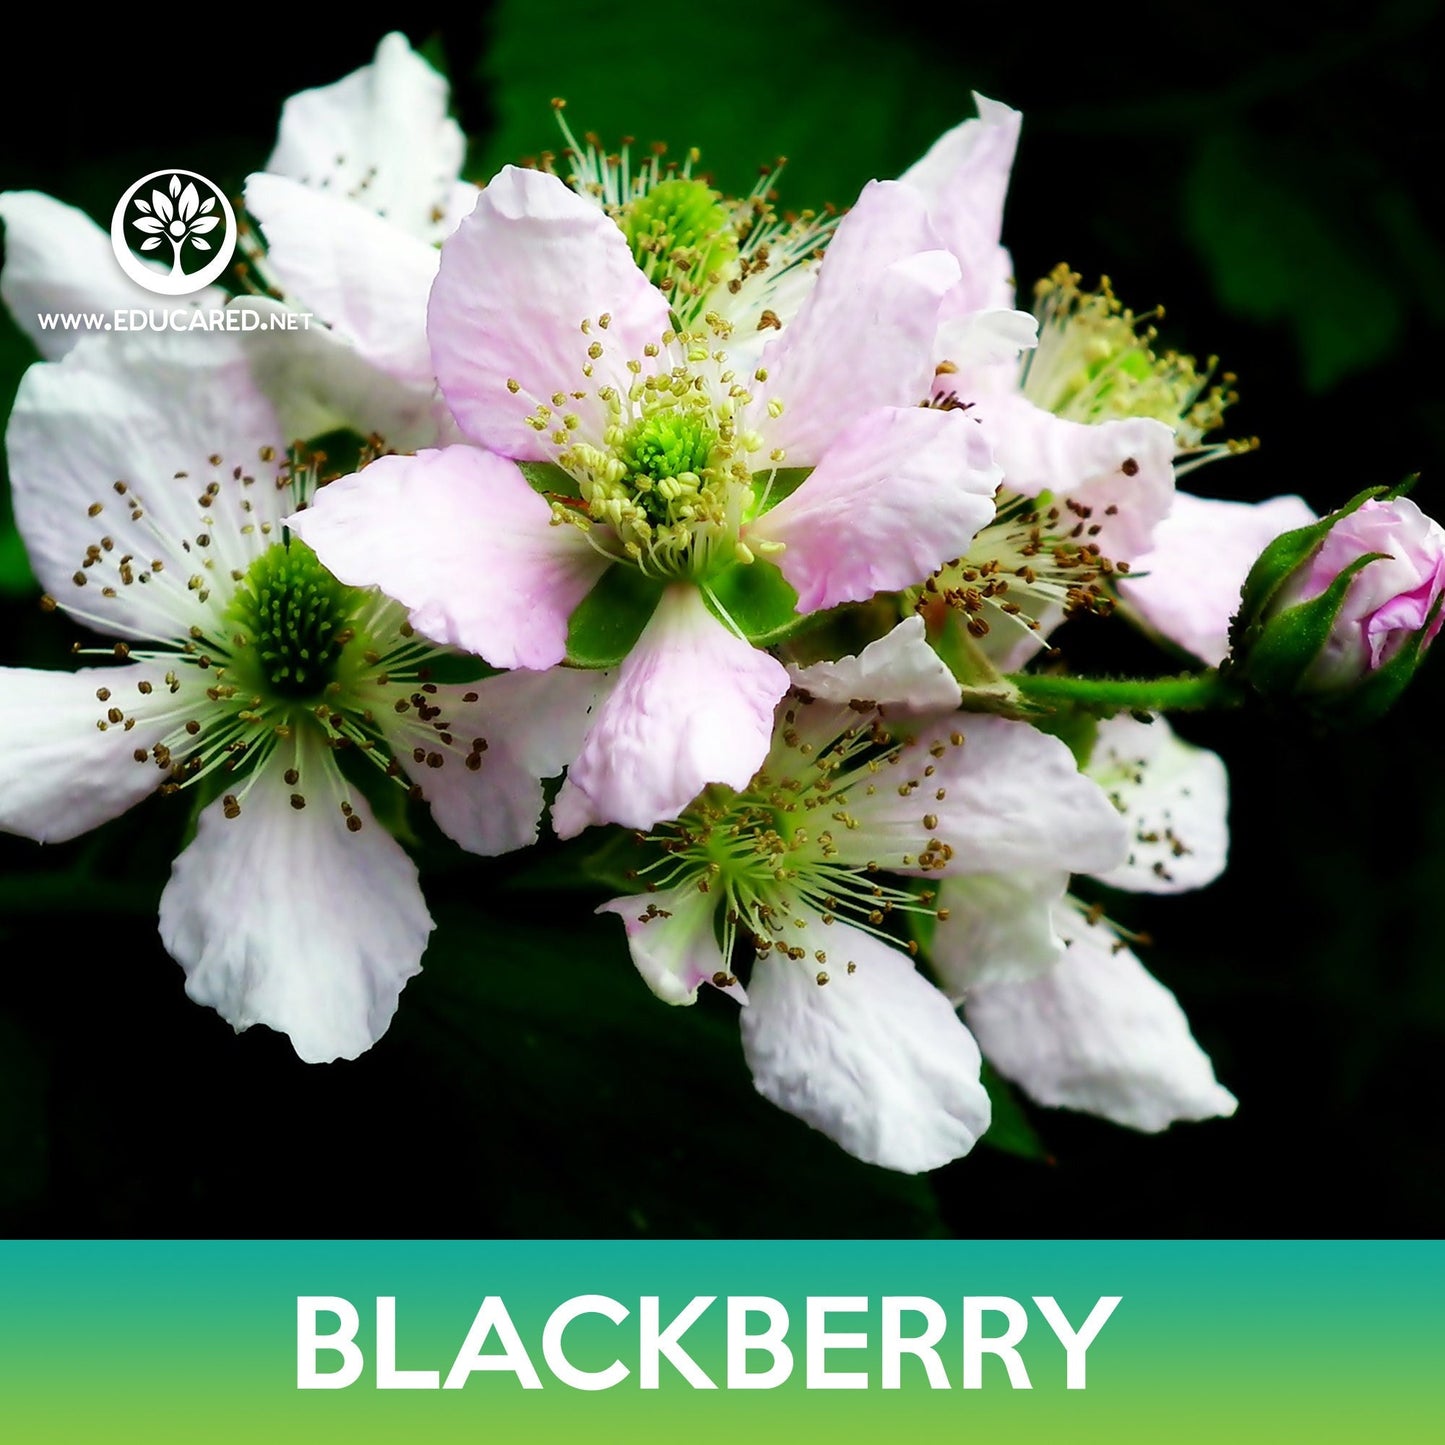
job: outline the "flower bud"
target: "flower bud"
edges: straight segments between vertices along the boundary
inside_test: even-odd
[[[1244,679],[1266,695],[1295,697],[1343,722],[1366,722],[1386,711],[1407,684],[1426,648],[1445,622],[1445,530],[1397,492],[1373,489],[1319,522],[1281,536],[1259,557],[1246,582],[1235,630],[1233,666]]]

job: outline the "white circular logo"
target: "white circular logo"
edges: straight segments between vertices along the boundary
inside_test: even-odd
[[[238,227],[232,207],[221,189],[200,174],[180,169],[166,169],[146,175],[128,188],[113,212],[110,231],[113,251],[125,275],[149,291],[168,296],[186,295],[213,283],[227,268],[235,248]],[[171,263],[168,271],[146,263],[147,254],[162,263]]]

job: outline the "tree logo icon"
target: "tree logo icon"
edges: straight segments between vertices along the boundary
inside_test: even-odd
[[[235,250],[237,225],[233,209],[222,190],[202,175],[181,169],[167,169],[142,177],[125,192],[114,210],[111,223],[111,246],[124,273],[139,285],[160,295],[182,296],[212,284],[225,270]],[[160,269],[154,262],[168,263],[169,269]]]

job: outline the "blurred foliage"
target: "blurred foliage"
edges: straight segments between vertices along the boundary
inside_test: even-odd
[[[428,839],[420,857],[439,932],[387,1038],[358,1062],[310,1069],[264,1029],[239,1036],[188,1000],[154,933],[155,904],[187,810],[159,799],[81,842],[47,849],[0,837],[0,941],[9,970],[0,1009],[0,1226],[41,1233],[356,1234],[1343,1234],[1438,1233],[1445,1193],[1438,1125],[1445,1002],[1438,905],[1445,878],[1445,781],[1437,740],[1445,664],[1435,658],[1398,711],[1362,739],[1313,738],[1258,717],[1192,718],[1183,731],[1227,755],[1234,779],[1234,859],[1226,879],[1196,897],[1119,900],[1121,920],[1161,940],[1144,959],[1178,994],[1241,1107],[1238,1118],[1143,1138],[1092,1120],[1023,1106],[997,1083],[994,1145],[922,1182],[859,1166],[752,1094],[728,1000],[669,1010],[636,978],[614,920],[588,916],[617,860],[570,850],[568,891],[547,882],[555,853],[478,864]],[[783,205],[846,204],[869,177],[895,175],[971,109],[974,88],[1026,113],[1005,232],[1024,282],[1066,259],[1089,278],[1107,270],[1127,305],[1168,304],[1164,342],[1223,357],[1244,394],[1231,430],[1262,435],[1264,449],[1191,478],[1196,490],[1247,498],[1300,490],[1319,510],[1420,469],[1419,503],[1440,515],[1445,422],[1431,383],[1445,296],[1424,164],[1437,152],[1438,5],[1428,0],[1310,7],[1236,3],[1152,12],[1128,23],[916,7],[907,11],[807,0],[679,17],[554,0],[501,0],[459,12],[414,8],[406,29],[451,75],[459,117],[474,138],[471,174],[561,146],[549,102],[563,95],[575,130],[702,149],[702,168],[736,191],[784,153]],[[42,110],[22,86],[1,95],[0,187],[38,186],[103,218],[133,177],[169,163],[192,166],[234,188],[268,155],[281,99],[365,63],[383,26],[296,15],[275,52],[254,40],[244,80],[222,77],[213,104],[138,107],[129,75],[193,60],[198,36],[171,43],[105,19],[49,42],[67,55],[67,89]],[[0,492],[0,664],[65,666],[73,627],[41,614]],[[1158,655],[1114,628],[1082,624],[1066,640],[1079,666],[1155,668]],[[8,321],[0,319],[0,401],[6,404],[32,352]]]

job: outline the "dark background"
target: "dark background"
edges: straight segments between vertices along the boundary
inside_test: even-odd
[[[613,920],[591,920],[594,896],[545,882],[534,854],[482,866],[439,847],[423,856],[426,890],[441,927],[387,1037],[357,1063],[308,1067],[262,1028],[241,1036],[192,1003],[155,937],[155,907],[185,808],[160,799],[79,843],[46,849],[0,837],[0,1230],[36,1235],[598,1235],[1355,1236],[1439,1234],[1444,1200],[1441,1059],[1445,1035],[1445,776],[1438,745],[1445,663],[1433,658],[1399,710],[1365,735],[1327,738],[1265,716],[1189,720],[1181,730],[1224,753],[1233,774],[1233,859],[1226,879],[1194,897],[1120,901],[1117,915],[1155,935],[1145,962],[1177,992],[1240,1109],[1236,1118],[1142,1137],[1086,1117],[1031,1110],[1048,1161],[983,1148],[926,1180],[904,1180],[858,1164],[752,1095],[727,1000],[669,1011],[635,977]],[[1231,431],[1262,436],[1262,450],[1194,475],[1193,490],[1249,498],[1296,490],[1323,511],[1363,486],[1422,472],[1416,500],[1445,516],[1445,424],[1440,403],[1445,254],[1424,214],[1437,199],[1441,149],[1431,71],[1440,44],[1437,4],[1080,8],[1070,22],[1014,7],[745,6],[643,9],[503,1],[459,14],[413,4],[399,25],[448,65],[460,121],[477,138],[472,175],[555,143],[547,98],[565,94],[577,127],[699,145],[727,189],[747,187],[757,164],[785,151],[789,204],[846,203],[869,176],[896,174],[983,92],[1024,110],[1026,123],[1005,225],[1020,279],[1067,260],[1089,279],[1106,270],[1129,305],[1169,304],[1164,340],[1199,355],[1216,351],[1241,380]],[[234,190],[268,155],[282,98],[364,64],[384,29],[345,24],[257,13],[165,48],[158,16],[45,30],[8,54],[42,81],[0,88],[0,188],[42,188],[103,218],[133,178],[167,164],[199,169]],[[63,665],[71,627],[39,613],[0,515],[0,664]],[[1100,623],[1071,642],[1088,665],[1163,667],[1162,660]],[[7,322],[0,333],[1,407],[31,354]]]

